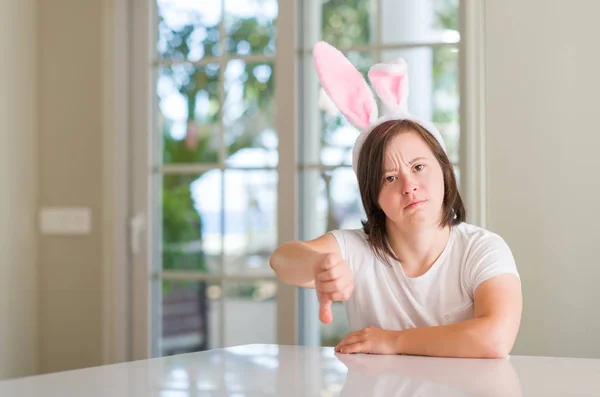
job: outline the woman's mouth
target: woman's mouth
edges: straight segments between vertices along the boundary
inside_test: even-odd
[[[426,200],[413,200],[415,201],[411,201],[405,208],[405,209],[409,209],[414,208],[426,202]]]

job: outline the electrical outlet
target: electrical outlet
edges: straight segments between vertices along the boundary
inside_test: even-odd
[[[42,208],[40,212],[40,229],[42,234],[57,235],[83,235],[91,233],[91,209],[82,207],[77,208],[65,207],[57,208]]]

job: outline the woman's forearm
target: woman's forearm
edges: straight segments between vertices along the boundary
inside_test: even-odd
[[[507,356],[512,348],[513,342],[508,337],[504,337],[502,328],[496,320],[490,317],[479,317],[454,324],[441,326],[413,328],[397,332],[397,350],[399,354],[446,357],[485,358],[501,358]]]
[[[281,281],[285,283],[305,287],[314,287],[314,269],[319,253],[310,248],[306,243],[299,241],[292,241],[282,245],[274,252],[270,258],[269,263],[271,267],[275,272]]]

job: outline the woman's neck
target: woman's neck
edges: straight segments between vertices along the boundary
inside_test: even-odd
[[[441,228],[437,227],[407,230],[401,230],[389,222],[387,228],[387,233],[390,246],[400,263],[406,275],[412,277],[416,277],[427,272],[444,250],[448,242],[451,227],[447,226]]]

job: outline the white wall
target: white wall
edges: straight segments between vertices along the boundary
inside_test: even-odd
[[[39,2],[39,58],[38,62],[39,84],[39,146],[44,149],[39,151],[39,207],[88,207],[92,214],[92,230],[90,234],[78,236],[41,235],[39,239],[39,318],[40,340],[39,371],[45,373],[101,365],[103,361],[103,224],[104,211],[103,204],[103,88],[104,84],[103,33],[104,0],[53,0]]]
[[[600,12],[600,2],[596,0],[505,0],[486,2],[486,123],[488,179],[487,210],[488,227],[504,236],[512,248],[522,276],[524,296],[524,312],[522,326],[513,354],[600,357],[600,255],[600,132],[598,116],[600,112],[600,62],[598,16]]]
[[[36,0],[0,0],[0,222],[0,379],[33,374],[37,371],[37,290],[36,251],[37,247],[35,210],[37,203],[37,82],[36,69],[37,35]]]

